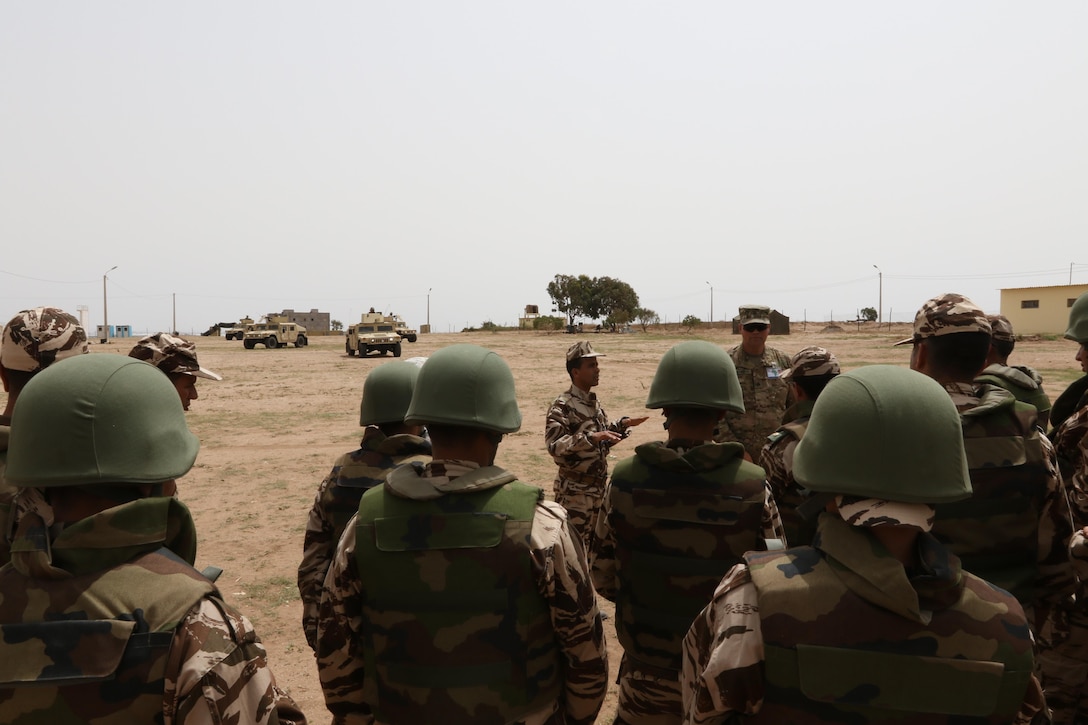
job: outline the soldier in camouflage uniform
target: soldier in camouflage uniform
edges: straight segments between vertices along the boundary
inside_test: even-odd
[[[435,456],[431,463],[402,465],[362,496],[357,517],[347,525],[326,578],[320,607],[317,648],[319,677],[334,723],[593,723],[607,689],[607,661],[602,624],[583,551],[573,539],[563,507],[545,500],[541,489],[520,482],[493,462],[503,435],[521,428],[512,372],[497,353],[472,345],[454,345],[435,352],[421,369],[405,421],[428,426]]]
[[[792,392],[780,374],[790,366],[790,358],[786,353],[766,345],[770,330],[770,307],[749,304],[738,309],[742,343],[728,350],[737,372],[744,398],[744,413],[727,412],[715,436],[717,442],[738,441],[742,443],[751,461],[758,461],[762,449],[768,438],[781,424],[784,413],[794,402]]]
[[[365,491],[384,482],[387,473],[401,464],[415,462],[425,463],[430,460],[431,444],[421,437],[422,425],[406,425],[404,421],[420,367],[408,361],[396,361],[377,366],[365,378],[360,408],[360,426],[366,426],[359,449],[342,455],[319,486],[306,526],[302,561],[298,569],[298,586],[303,606],[303,628],[307,642],[314,649],[316,644],[318,611],[323,583],[338,542],[349,519],[357,512],[360,499]]]
[[[37,495],[32,491],[21,492],[5,482],[5,466],[12,414],[21,390],[39,372],[55,362],[89,352],[86,333],[75,317],[56,307],[38,307],[19,312],[5,325],[0,342],[0,381],[7,392],[6,404],[0,419],[0,566],[9,560],[11,542],[17,522],[22,515],[37,504],[29,500]]]
[[[971,492],[958,414],[939,385],[914,371],[878,364],[842,374],[831,382],[815,404],[810,424],[794,456],[796,479],[815,494],[805,509],[819,513],[818,533],[811,545],[782,551],[752,552],[722,580],[708,606],[696,617],[684,641],[682,682],[685,724],[736,722],[757,723],[977,723],[1046,722],[1045,702],[1033,671],[1032,639],[1024,612],[1013,596],[961,569],[959,559],[928,532],[935,516],[932,504],[962,500]]]
[[[984,312],[965,296],[951,293],[928,300],[916,315],[913,336],[896,344],[912,344],[910,368],[928,375],[944,387],[959,411],[973,490],[972,498],[955,504],[938,506],[933,533],[961,559],[966,569],[1011,592],[1023,606],[1036,633],[1051,607],[1062,603],[1074,589],[1074,578],[1067,550],[1072,533],[1069,506],[1058,470],[1053,447],[1038,427],[1035,407],[1018,401],[1006,389],[972,382],[983,366],[990,346],[991,326]]]
[[[42,491],[50,507],[29,512],[20,520],[10,565],[0,568],[0,705],[0,719],[7,723],[95,722],[154,723],[305,723],[305,718],[290,697],[279,689],[267,664],[265,651],[248,620],[225,603],[213,583],[195,570],[196,532],[188,509],[178,500],[160,495],[162,485],[185,474],[193,464],[200,443],[187,428],[176,391],[160,373],[137,361],[114,354],[73,357],[44,371],[26,386],[14,415],[8,469],[10,482]]]
[[[191,402],[199,397],[196,386],[196,378],[202,378],[217,381],[223,380],[221,376],[201,366],[198,361],[194,343],[167,333],[161,332],[141,338],[128,354],[131,357],[150,363],[163,371],[174,385],[179,395],[184,409],[188,412]]]
[[[1055,427],[1051,433],[1065,480],[1077,531],[1070,545],[1071,558],[1077,571],[1077,592],[1075,597],[1067,599],[1062,607],[1055,608],[1040,638],[1050,646],[1040,654],[1048,703],[1052,706],[1055,725],[1088,722],[1088,585],[1088,544],[1085,537],[1088,520],[1088,443],[1088,374],[1070,385],[1054,404],[1051,421]],[[1077,299],[1071,309],[1065,337],[1078,343],[1076,358],[1084,372],[1088,373],[1088,292]]]
[[[616,603],[616,631],[625,653],[620,665],[617,724],[671,725],[681,723],[681,643],[691,621],[710,598],[721,577],[749,550],[766,550],[765,539],[783,539],[782,525],[761,468],[745,460],[740,443],[713,443],[713,430],[726,410],[743,411],[742,396],[732,361],[721,348],[703,340],[673,346],[662,358],[649,391],[646,408],[662,410],[667,423],[668,441],[641,444],[633,456],[615,466],[598,521],[591,554],[591,572],[597,593]]]
[[[1046,431],[1052,404],[1042,387],[1042,379],[1038,372],[1027,366],[1012,366],[1008,364],[1008,359],[1015,347],[1015,335],[1008,319],[1002,315],[988,315],[992,333],[990,349],[986,359],[986,366],[974,381],[978,383],[986,383],[1004,388],[1013,394],[1017,400],[1033,405],[1038,410],[1038,425]]]
[[[628,435],[628,428],[642,424],[647,417],[632,418],[624,416],[618,422],[610,422],[596,395],[590,391],[599,383],[599,358],[605,355],[594,351],[587,341],[571,344],[566,356],[567,371],[572,383],[570,388],[555,399],[547,413],[545,433],[546,448],[559,467],[553,484],[555,501],[568,510],[570,523],[587,555],[603,496],[608,473],[607,457],[611,447]]]
[[[759,463],[766,473],[766,479],[780,513],[788,541],[793,545],[808,544],[815,533],[815,521],[801,516],[798,509],[804,498],[804,493],[795,480],[793,474],[793,457],[797,445],[804,435],[815,402],[827,383],[840,373],[840,366],[834,354],[822,347],[810,346],[802,349],[792,358],[790,367],[782,376],[787,381],[797,402],[787,410],[781,427],[770,436],[760,455]]]

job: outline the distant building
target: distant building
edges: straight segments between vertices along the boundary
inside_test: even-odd
[[[1016,334],[1061,334],[1067,329],[1069,310],[1075,300],[1082,294],[1088,291],[1088,284],[1065,285],[1000,289],[1000,312],[1008,318]]]
[[[306,328],[308,332],[323,331],[331,331],[331,313],[324,312],[320,312],[315,308],[307,312],[296,312],[292,309],[285,309],[279,314],[291,322],[301,325]]]

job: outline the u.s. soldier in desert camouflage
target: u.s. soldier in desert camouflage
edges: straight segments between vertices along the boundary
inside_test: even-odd
[[[1074,578],[1067,551],[1072,531],[1069,505],[1058,471],[1053,447],[1038,427],[1035,407],[1018,401],[1007,391],[996,386],[972,382],[984,364],[990,346],[991,326],[983,310],[961,294],[949,293],[928,300],[916,314],[913,336],[896,344],[912,344],[910,367],[938,381],[959,410],[973,492],[970,498],[956,504],[938,506],[933,534],[961,558],[964,568],[1011,592],[1023,606],[1036,633],[1051,607],[1061,604],[1073,592]]]
[[[766,345],[770,332],[770,307],[755,305],[747,305],[739,308],[739,319],[742,342],[728,351],[734,363],[743,393],[745,410],[742,414],[730,410],[719,425],[715,440],[720,442],[741,441],[752,462],[757,461],[768,436],[778,428],[785,412],[794,402],[791,391],[781,375],[790,365],[790,357],[786,353]]]
[[[384,482],[387,472],[405,463],[430,461],[430,442],[421,437],[422,426],[404,424],[405,419],[420,367],[406,360],[378,365],[365,378],[360,406],[360,425],[366,427],[358,450],[343,454],[320,484],[307,523],[301,564],[298,569],[297,582],[303,606],[303,629],[308,644],[314,649],[316,644],[318,611],[323,583],[340,538],[348,521],[357,513],[359,501],[365,491]]]
[[[32,489],[20,490],[6,483],[4,475],[12,414],[21,391],[35,375],[55,362],[89,352],[86,332],[75,317],[56,307],[37,307],[19,312],[5,325],[0,342],[0,378],[7,393],[7,398],[3,413],[0,417],[0,566],[9,561],[11,540],[18,520],[29,509],[46,505],[38,492]]]
[[[197,358],[194,342],[163,332],[141,338],[128,354],[129,356],[152,364],[165,373],[177,390],[184,409],[189,410],[191,402],[199,397],[196,386],[196,379],[201,378],[216,381],[223,380],[220,375],[201,366]]]
[[[791,387],[793,396],[797,402],[788,409],[783,417],[783,425],[770,436],[760,455],[759,464],[765,471],[767,482],[779,510],[788,541],[793,545],[809,544],[815,531],[815,520],[805,520],[797,511],[805,496],[793,477],[793,456],[797,445],[804,435],[815,402],[827,383],[840,373],[840,366],[834,354],[822,347],[809,345],[794,355],[790,368],[781,375]]]
[[[1042,387],[1042,379],[1038,372],[1030,367],[1022,365],[1010,365],[1007,360],[1015,348],[1016,338],[1010,321],[1002,314],[986,316],[991,325],[991,340],[990,349],[986,359],[986,367],[975,377],[975,382],[992,384],[1008,390],[1020,401],[1033,405],[1038,410],[1038,423],[1041,428],[1047,429],[1051,407],[1051,402]]]
[[[306,722],[293,700],[278,688],[266,660],[266,653],[248,620],[223,601],[215,586],[192,567],[196,552],[196,532],[189,512],[179,500],[160,495],[162,485],[187,473],[200,445],[187,427],[176,391],[158,371],[131,358],[88,354],[49,367],[26,386],[14,413],[7,474],[13,484],[42,490],[50,507],[28,512],[19,523],[10,564],[0,570],[0,720],[6,723],[87,722],[184,724]]]
[[[573,539],[563,507],[543,499],[543,490],[520,482],[493,462],[503,435],[521,428],[511,369],[496,353],[473,345],[454,345],[437,351],[422,367],[405,422],[426,425],[432,439],[433,462],[400,466],[362,497],[357,518],[347,525],[326,579],[320,609],[317,650],[320,682],[335,723],[554,723],[589,724],[595,720],[607,688],[607,664],[602,625],[583,552]]]
[[[695,619],[683,643],[683,690],[685,723],[769,723],[1043,723],[1047,720],[1041,688],[1033,673],[1032,639],[1024,612],[1013,596],[962,570],[958,558],[929,533],[936,503],[962,500],[971,492],[958,414],[940,385],[916,372],[893,366],[868,366],[836,377],[817,400],[808,429],[795,454],[795,478],[813,493],[812,510],[821,511],[814,544],[781,552],[752,552],[723,579],[708,606]]]
[[[607,456],[612,446],[627,436],[628,429],[644,422],[646,417],[624,417],[611,423],[592,388],[599,384],[599,358],[605,355],[594,351],[587,341],[571,344],[566,356],[566,367],[572,386],[554,400],[546,416],[545,445],[559,468],[553,483],[555,500],[568,510],[571,526],[578,536],[587,555],[603,496],[608,474]]]
[[[646,408],[662,410],[667,422],[668,441],[639,444],[633,457],[617,463],[608,486],[591,553],[591,572],[598,594],[616,602],[616,631],[624,652],[619,671],[617,724],[670,725],[681,723],[681,643],[692,619],[705,605],[723,575],[749,550],[765,550],[765,539],[783,539],[782,525],[760,468],[744,459],[744,449],[738,442],[714,443],[711,436],[725,410],[743,411],[743,400],[731,360],[720,347],[704,341],[691,341],[672,347],[661,359],[648,394]]]

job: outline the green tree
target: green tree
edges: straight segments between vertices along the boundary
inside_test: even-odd
[[[331,320],[330,325],[332,331],[343,331],[343,323],[338,320]]]
[[[655,312],[646,308],[638,307],[633,312],[633,317],[641,327],[644,333],[649,325],[655,325],[660,323],[660,316]]]
[[[701,319],[694,315],[690,314],[682,318],[681,325],[688,329],[689,332],[696,327],[701,325],[702,323]]]
[[[591,278],[586,275],[556,275],[547,287],[547,291],[557,309],[567,315],[569,324],[573,325],[576,318],[582,316],[592,319],[605,319],[610,323],[625,323],[634,318],[634,311],[638,306],[638,296],[630,285],[620,280],[608,277]]]
[[[587,275],[574,276],[557,274],[552,281],[548,284],[546,289],[557,309],[568,317],[568,324],[573,325],[577,316],[593,316],[586,309],[592,305],[591,299],[593,282]]]
[[[865,321],[876,321],[878,317],[878,314],[875,308],[869,307],[865,307],[860,310],[860,318]]]
[[[595,318],[605,318],[607,323],[625,324],[633,318],[633,313],[639,304],[638,296],[630,285],[620,280],[608,277],[601,277],[592,279],[592,299],[591,310],[586,310],[589,316]]]

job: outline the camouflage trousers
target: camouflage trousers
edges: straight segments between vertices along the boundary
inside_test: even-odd
[[[1041,672],[1047,704],[1052,710],[1054,725],[1067,725],[1088,723],[1088,606],[1083,602],[1069,608],[1053,612],[1043,628],[1040,638],[1040,653],[1038,657],[1038,668]]]
[[[616,725],[679,725],[682,721],[682,697],[678,674],[656,668],[644,669],[624,656],[621,661],[618,678],[618,699]]]
[[[576,479],[565,476],[562,469],[553,484],[555,501],[567,509],[571,530],[578,537],[588,558],[596,523],[603,501],[606,476],[595,478],[583,474]]]

